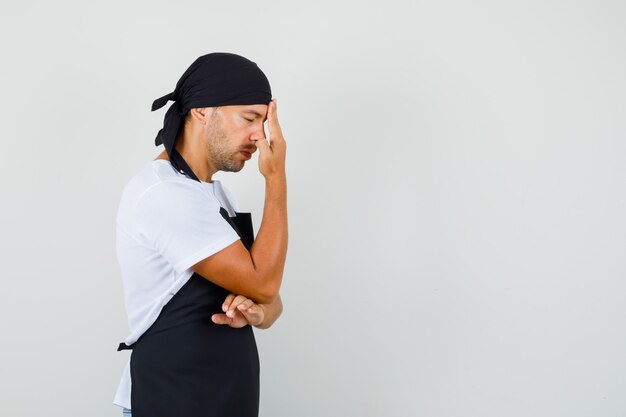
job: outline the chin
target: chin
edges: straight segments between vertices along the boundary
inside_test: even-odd
[[[222,168],[221,171],[230,172],[238,172],[242,170],[244,166],[243,162],[241,165],[235,166],[227,166]]]

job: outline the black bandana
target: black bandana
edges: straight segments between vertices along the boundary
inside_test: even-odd
[[[174,91],[154,101],[152,105],[152,111],[159,109],[167,104],[169,100],[175,101],[167,111],[165,115],[163,128],[159,130],[155,140],[155,146],[163,144],[172,164],[176,170],[187,175],[193,179],[199,181],[194,173],[174,147],[176,137],[183,125],[184,117],[191,108],[214,107],[220,106],[235,105],[270,104],[272,96],[268,79],[255,63],[241,56],[231,53],[217,52],[204,55],[197,58],[183,74],[177,83]]]

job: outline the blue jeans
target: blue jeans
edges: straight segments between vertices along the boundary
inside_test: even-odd
[[[123,417],[130,417],[132,416],[131,411],[131,409],[126,409],[128,408],[123,407]]]

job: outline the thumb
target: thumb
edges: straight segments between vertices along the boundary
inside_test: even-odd
[[[229,324],[233,320],[224,314],[213,314],[211,317],[213,322],[217,324]]]

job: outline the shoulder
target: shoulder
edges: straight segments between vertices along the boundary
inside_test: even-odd
[[[143,169],[130,180],[125,187],[122,194],[122,203],[125,204],[127,210],[135,211],[139,210],[146,211],[154,211],[158,212],[170,209],[191,209],[195,207],[220,206],[218,202],[196,181],[180,175],[176,172],[169,162],[165,160],[153,160],[146,164]]]

